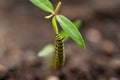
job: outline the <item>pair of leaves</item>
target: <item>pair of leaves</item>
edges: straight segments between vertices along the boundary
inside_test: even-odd
[[[45,59],[52,58],[50,57],[55,50],[55,46],[53,44],[50,44],[46,45],[39,53],[38,51],[38,56],[41,57],[47,58]],[[65,37],[64,40],[65,41],[69,39],[69,35],[64,31],[62,30],[60,34],[64,37]],[[76,28],[80,28],[81,27],[80,24],[81,26],[81,21],[79,20],[77,20],[73,22],[76,27]]]
[[[83,39],[79,31],[71,21],[64,16],[62,15],[57,15],[56,18],[58,22],[64,31],[78,44],[83,48],[85,48],[85,44]],[[48,0],[31,0],[31,2],[43,10],[48,12],[53,13],[54,12],[53,8],[54,10],[52,3]]]

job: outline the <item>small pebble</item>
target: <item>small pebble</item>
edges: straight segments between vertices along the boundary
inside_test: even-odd
[[[7,70],[6,66],[5,66],[1,64],[0,65],[0,72],[3,72]]]
[[[50,76],[46,79],[49,80],[59,80],[57,76]]]
[[[102,50],[108,52],[108,53],[112,53],[115,49],[115,44],[112,42],[108,40],[104,40],[101,45]]]

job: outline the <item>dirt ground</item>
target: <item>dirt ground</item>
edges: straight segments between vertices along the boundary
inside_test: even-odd
[[[86,49],[85,50],[80,48],[80,46],[70,39],[65,44],[65,51],[66,59],[65,64],[61,70],[54,71],[49,67],[44,59],[37,56],[37,53],[46,45],[50,43],[54,43],[54,33],[51,25],[50,20],[45,20],[43,16],[50,15],[36,7],[27,0],[0,0],[0,80],[120,80],[120,0],[66,0],[62,1],[62,6],[60,12],[60,13],[64,15],[73,21],[77,19],[81,19],[82,21],[82,25],[80,29],[80,31],[83,36],[85,40],[86,45]],[[53,2],[53,3],[55,7],[58,2],[58,0],[55,1],[53,0],[50,1]]]

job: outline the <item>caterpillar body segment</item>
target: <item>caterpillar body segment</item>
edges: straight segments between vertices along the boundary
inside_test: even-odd
[[[55,48],[55,55],[54,64],[54,68],[57,69],[61,68],[64,64],[65,58],[64,49],[64,45],[62,36],[59,34],[56,35],[56,40],[55,45],[56,43]]]

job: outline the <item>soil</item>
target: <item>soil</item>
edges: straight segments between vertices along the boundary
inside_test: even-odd
[[[43,47],[50,43],[54,43],[54,32],[51,25],[50,20],[45,20],[43,16],[50,15],[36,7],[27,0],[8,0],[0,0],[0,80],[120,80],[120,0],[66,0],[62,1],[62,6],[60,12],[60,13],[64,15],[73,21],[77,19],[78,19],[82,20],[82,24],[80,30],[80,31],[83,36],[85,40],[86,45],[86,49],[81,49],[79,45],[76,44],[73,40],[69,39],[69,40],[65,42],[65,53],[66,57],[65,64],[60,70],[54,70],[50,67],[48,65],[44,58],[38,57],[37,54]],[[53,1],[55,0],[51,0],[53,3],[55,7],[58,1],[59,0]]]

